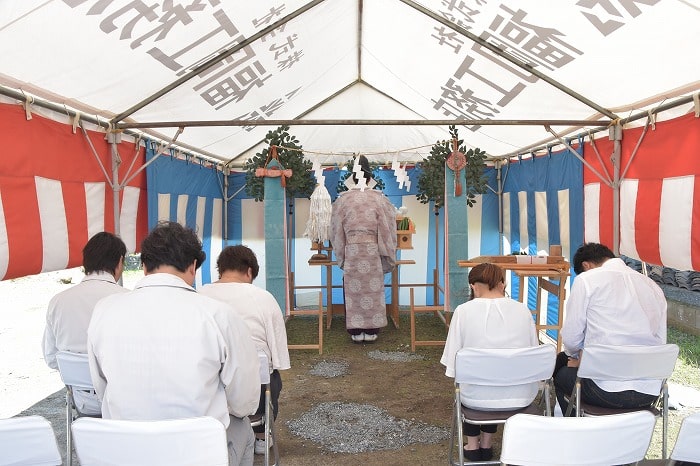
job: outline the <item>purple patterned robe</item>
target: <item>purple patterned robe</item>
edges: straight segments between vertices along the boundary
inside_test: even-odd
[[[395,264],[397,238],[396,233],[396,210],[387,197],[378,190],[353,188],[339,196],[333,205],[331,221],[331,242],[339,266],[344,272],[344,293],[347,329],[363,329],[380,328],[387,325],[385,298],[384,274],[392,271]]]

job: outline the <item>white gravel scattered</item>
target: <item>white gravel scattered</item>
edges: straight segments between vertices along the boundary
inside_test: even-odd
[[[386,412],[372,405],[336,402],[324,402],[313,408],[298,419],[288,421],[287,425],[293,434],[321,445],[323,449],[336,453],[355,453],[385,450],[396,450],[412,444],[422,443],[424,444],[439,443],[450,436],[448,429],[405,419],[397,419]]]
[[[327,361],[323,360],[316,364],[309,372],[313,375],[328,378],[333,378],[349,374],[349,363],[345,361]]]
[[[385,361],[396,362],[407,362],[426,359],[422,356],[417,354],[403,352],[399,351],[389,352],[378,350],[374,350],[367,353],[368,357],[372,359]]]

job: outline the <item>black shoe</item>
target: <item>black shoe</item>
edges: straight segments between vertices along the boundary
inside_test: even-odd
[[[488,461],[492,460],[493,456],[493,449],[491,448],[480,448],[479,450],[482,462],[483,461]]]
[[[471,462],[482,461],[482,455],[481,453],[482,449],[470,450],[468,450],[464,449],[464,458]]]

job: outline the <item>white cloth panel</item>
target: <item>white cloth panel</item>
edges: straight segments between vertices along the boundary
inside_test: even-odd
[[[242,244],[250,248],[255,254],[259,264],[265,264],[265,254],[264,211],[264,202],[257,202],[252,199],[245,199],[241,201],[241,209],[245,214],[245,221],[242,225]],[[266,276],[261,272],[253,283],[262,288],[266,288]]]
[[[182,225],[187,225],[186,218],[187,205],[189,201],[189,195],[185,194],[180,194],[177,198],[176,217],[176,221]]]
[[[538,192],[534,192],[536,227],[536,244],[537,252],[543,250],[548,253],[549,247],[548,209],[547,206],[547,192]]]
[[[294,275],[294,280],[295,286],[320,286],[326,271],[324,266],[309,266],[308,259],[317,252],[311,250],[311,243],[310,239],[304,236],[307,222],[309,218],[309,212],[311,203],[310,199],[303,198],[294,200],[294,229],[293,254],[289,261],[293,259]],[[318,306],[318,294],[322,289],[317,289],[295,290],[295,303],[297,307],[302,306]]]
[[[42,271],[61,270],[67,268],[69,249],[67,224],[61,182],[40,177],[35,177],[35,181],[42,235],[43,258],[42,263]]]
[[[568,256],[567,252],[571,250],[570,223],[570,213],[569,190],[560,190],[558,193],[559,215],[560,244],[562,247],[562,254],[570,261],[573,259]],[[568,290],[571,281],[567,280],[567,288]]]
[[[434,222],[434,215],[428,204],[421,204],[414,195],[404,195],[402,199],[402,205],[408,208],[407,214],[415,224],[416,232],[412,239],[413,249],[401,250],[399,258],[406,260],[414,260],[416,264],[399,266],[399,283],[425,283],[432,282],[432,271],[428,270],[428,260],[427,253],[430,249],[428,230],[433,225],[428,222]],[[416,287],[414,291],[414,297],[416,304],[424,306],[429,287]],[[408,287],[401,287],[399,291],[399,304],[409,305],[410,291]]]
[[[483,204],[482,203],[483,195],[476,195],[476,205],[467,208],[468,224],[468,229],[469,233],[468,238],[468,258],[475,257],[481,255],[481,241]]]
[[[212,220],[210,240],[211,240],[210,249],[211,259],[209,263],[212,281],[216,281],[218,278],[218,270],[216,265],[217,259],[223,248],[223,199],[215,198],[212,203]],[[200,211],[204,213],[204,204],[207,200],[204,198],[198,198],[198,210],[197,215],[199,219]]]
[[[673,264],[673,267],[682,270],[693,270],[691,250],[693,199],[695,175],[663,179],[660,204],[659,233],[659,246],[661,258],[664,264]]]
[[[157,215],[158,221],[164,221],[170,219],[170,194],[158,193],[158,213]]]
[[[632,180],[626,179],[621,182],[620,191],[620,241],[619,252],[624,255],[635,258],[639,257],[636,247],[635,229],[636,200],[638,189],[638,180]]]
[[[520,242],[520,250],[525,250],[525,252],[529,252],[527,249],[527,245],[529,244],[528,227],[528,215],[527,192],[523,191],[519,191],[517,194],[517,199],[519,206],[519,219],[518,223]],[[522,246],[525,245],[525,248]]]
[[[120,225],[119,236],[124,242],[128,252],[135,252],[138,245],[136,243],[136,230],[138,207],[141,190],[135,187],[127,186],[123,188],[122,202],[120,216]]]
[[[203,239],[206,198],[197,196],[196,201],[197,202],[196,209],[194,231],[201,242]],[[183,220],[179,223],[185,224],[184,217],[185,219],[187,202],[191,199],[187,196],[187,200],[182,201],[183,195],[178,196],[178,218],[180,218],[181,211],[180,213],[181,204],[184,204],[182,215]],[[195,277],[195,288],[198,289],[202,286],[203,281],[202,276],[202,270],[201,267],[197,270]],[[212,281],[215,281],[214,277],[219,277],[216,273],[212,275]],[[218,256],[218,253],[213,259],[214,265],[216,264],[216,260]],[[209,263],[211,264],[211,259]]]
[[[2,200],[2,196],[0,192],[0,277],[5,277],[9,263],[9,248],[6,224],[4,210]]]
[[[507,192],[502,194],[502,207],[503,215],[502,213],[503,231],[502,237],[503,245],[503,254],[509,254],[514,251],[512,249],[512,244],[510,240],[511,236],[511,212],[510,208],[511,198],[511,194]],[[512,297],[512,288],[510,280],[506,280],[506,292]]]
[[[600,242],[600,214],[598,208],[600,200],[600,183],[592,183],[584,186],[584,241],[598,243]]]
[[[93,237],[96,234],[105,230],[104,221],[105,223],[105,194],[106,184],[103,182],[94,182],[92,183],[85,183],[85,192],[88,235],[88,239]],[[133,252],[133,249],[128,249],[128,244],[126,249]]]

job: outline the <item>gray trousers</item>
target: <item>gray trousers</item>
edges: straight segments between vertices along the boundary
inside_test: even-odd
[[[230,422],[226,431],[229,460],[229,466],[252,466],[254,458],[254,435],[248,417],[242,418],[238,418],[233,416],[229,416]]]

